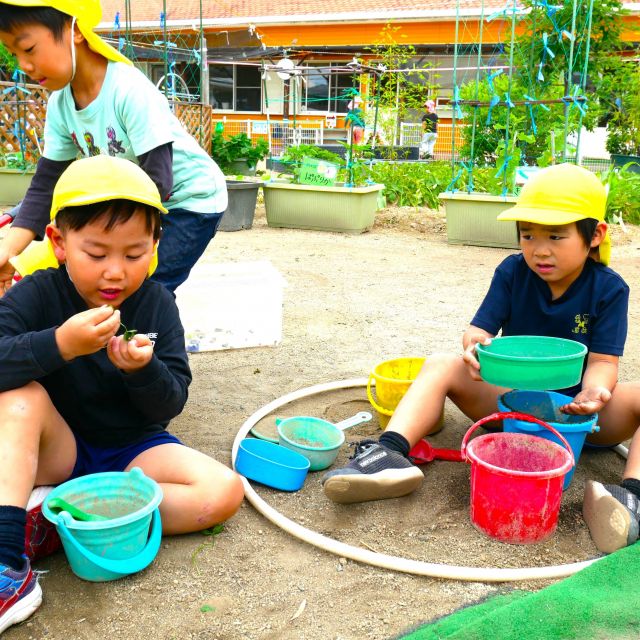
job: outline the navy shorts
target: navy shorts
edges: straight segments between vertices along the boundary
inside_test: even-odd
[[[220,213],[196,213],[183,209],[176,208],[170,209],[168,213],[161,216],[162,228],[162,234],[158,247],[158,267],[149,279],[159,282],[172,292],[187,279],[192,268],[204,252],[215,235],[224,212]]]
[[[75,478],[93,473],[120,471],[124,471],[131,461],[141,453],[158,445],[170,443],[183,444],[177,437],[167,432],[163,432],[152,435],[143,440],[123,447],[111,448],[101,448],[93,446],[74,434],[77,447],[77,457],[75,465],[69,480]]]

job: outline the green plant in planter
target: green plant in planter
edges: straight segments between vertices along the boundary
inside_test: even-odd
[[[614,167],[603,173],[600,177],[608,190],[606,213],[606,220],[615,223],[621,223],[640,224],[640,174],[629,169],[633,162],[621,167]]]
[[[246,162],[248,168],[253,169],[259,161],[265,159],[269,154],[269,146],[267,140],[261,138],[253,141],[244,133],[225,138],[222,131],[215,131],[212,136],[211,155],[223,172],[227,174],[234,162],[242,160]]]
[[[603,92],[608,93],[611,99],[610,108],[610,116],[607,126],[607,133],[606,150],[613,154],[640,156],[640,74],[637,68],[637,64],[634,59],[632,62],[618,62],[617,67],[614,72],[608,80],[609,84],[604,88]]]

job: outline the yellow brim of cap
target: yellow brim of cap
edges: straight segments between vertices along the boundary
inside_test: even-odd
[[[515,206],[508,209],[497,216],[497,220],[506,221],[520,221],[546,225],[564,225],[591,217],[586,215],[574,212],[562,211],[555,208],[544,209],[539,207],[531,208],[520,206]]]
[[[116,197],[127,200],[147,205],[159,210],[162,213],[168,213],[167,209],[157,201],[142,197],[138,194],[124,193],[120,193],[116,196],[112,193],[105,194],[103,193],[94,193],[88,194],[84,193],[76,198],[66,198],[64,202],[64,207],[56,208],[53,205],[50,211],[50,220],[54,220],[60,209],[69,207],[89,205],[101,202],[106,202],[112,200]]]
[[[78,22],[79,29],[85,38],[90,48],[97,53],[110,60],[117,62],[121,62],[130,65],[134,64],[129,59],[106,42],[91,29]]]

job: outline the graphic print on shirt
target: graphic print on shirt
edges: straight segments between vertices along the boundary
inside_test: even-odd
[[[73,144],[74,144],[83,158],[86,155],[83,148],[82,147],[79,142],[75,132],[71,132],[71,136]]]
[[[93,135],[89,132],[84,132],[84,139],[87,146],[88,154],[90,156],[97,156],[101,154],[100,148],[95,145]]]
[[[126,153],[126,151],[121,142],[123,141],[117,140],[117,135],[115,130],[112,126],[107,127],[108,148],[108,152],[110,156],[115,156],[119,153],[122,154]]]
[[[573,333],[580,334],[584,334],[588,333],[588,327],[587,327],[589,320],[589,314],[576,314],[575,318],[574,318],[576,325],[572,330]]]

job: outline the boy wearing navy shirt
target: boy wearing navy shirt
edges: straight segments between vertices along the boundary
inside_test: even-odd
[[[589,436],[589,441],[604,445],[616,444],[634,435],[640,421],[640,383],[618,383],[618,360],[623,351],[627,330],[628,287],[621,277],[607,266],[610,255],[610,241],[605,221],[606,191],[596,176],[586,170],[567,163],[542,170],[525,185],[515,207],[497,216],[499,220],[517,220],[521,254],[509,256],[497,267],[489,291],[463,337],[463,355],[431,355],[398,406],[379,442],[364,440],[357,445],[355,456],[345,468],[330,471],[322,479],[325,494],[335,502],[348,503],[398,497],[410,493],[421,485],[424,476],[408,459],[409,450],[423,437],[436,431],[446,397],[450,399],[474,422],[497,411],[497,398],[508,390],[482,381],[475,345],[488,344],[495,335],[541,335],[575,340],[587,345],[588,353],[580,387],[563,391],[574,400],[561,408],[566,413],[587,415],[599,412],[600,433]],[[607,552],[637,540],[640,511],[640,438],[634,438],[621,486],[588,483],[583,512],[597,547]]]

